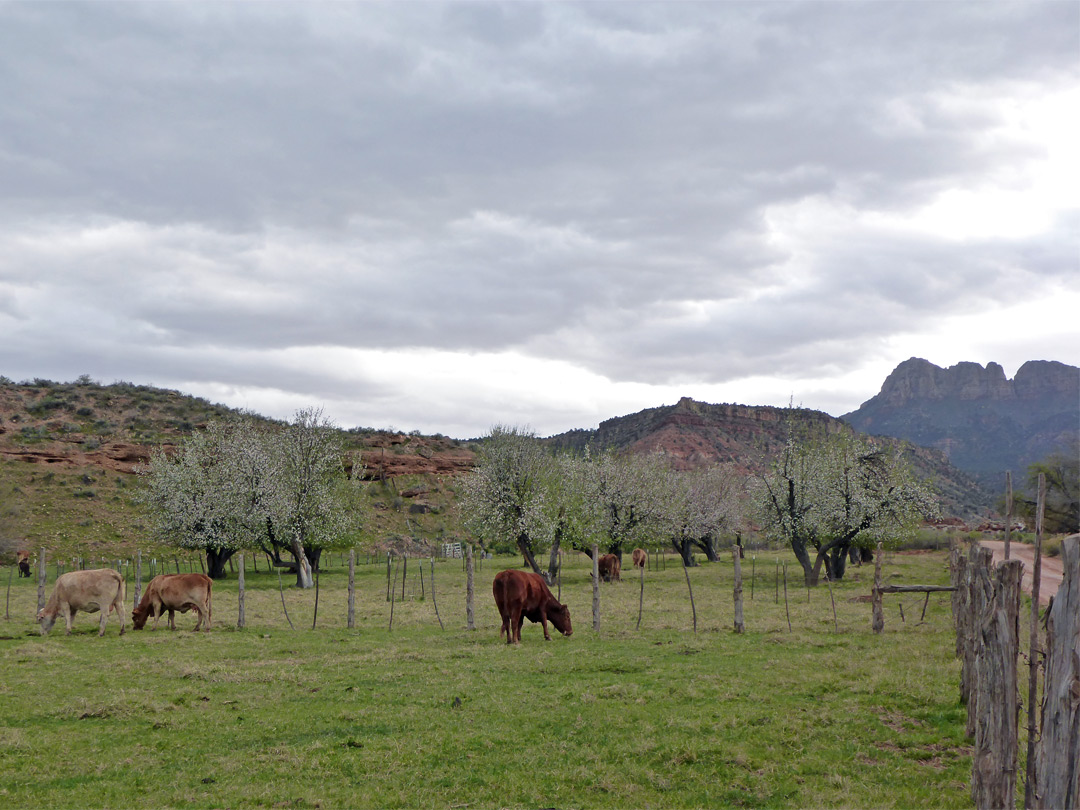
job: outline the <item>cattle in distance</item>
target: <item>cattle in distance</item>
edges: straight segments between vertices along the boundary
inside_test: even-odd
[[[573,633],[568,606],[558,602],[540,574],[515,570],[506,570],[497,574],[493,582],[493,594],[502,620],[500,638],[505,634],[507,643],[520,643],[523,619],[527,618],[534,623],[541,623],[546,641],[551,639],[547,626],[547,620],[562,634],[568,637]]]
[[[104,635],[109,613],[115,609],[120,621],[120,636],[125,632],[125,585],[122,575],[112,568],[67,572],[59,577],[45,606],[36,615],[43,636],[52,629],[58,615],[63,615],[66,623],[66,633],[71,634],[72,621],[77,611],[92,613],[101,611],[99,637]]]
[[[598,568],[601,579],[606,582],[617,581],[621,581],[621,564],[618,557],[613,554],[607,554],[600,557],[598,561]]]
[[[648,556],[647,552],[643,549],[639,548],[635,548],[632,553],[632,561],[635,568],[645,568],[647,564]]]

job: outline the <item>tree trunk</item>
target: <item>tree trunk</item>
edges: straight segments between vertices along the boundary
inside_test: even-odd
[[[792,549],[804,572],[805,583],[807,587],[817,586],[819,573],[812,564],[807,549],[807,545],[805,540],[798,538],[793,538],[791,544]]]
[[[298,538],[293,538],[290,549],[297,563],[296,572],[297,578],[296,587],[306,589],[313,587],[314,583],[311,565],[303,546]]]
[[[520,552],[526,565],[532,569],[532,571],[543,576],[542,571],[535,559],[528,536],[521,534],[517,540],[517,545]]]
[[[560,565],[560,551],[561,539],[557,534],[553,542],[549,558],[549,562],[547,580],[549,586],[555,583],[557,579]]]
[[[673,540],[673,545],[674,549],[681,557],[684,567],[693,567],[697,565],[693,555],[693,543],[689,540],[683,539],[681,540]]]
[[[206,551],[206,559],[207,575],[212,579],[216,580],[225,578],[225,568],[228,561],[235,553],[235,550],[223,549],[214,549],[208,548]]]
[[[717,554],[715,539],[711,534],[694,541],[694,544],[704,552],[709,562],[719,562],[718,552]]]

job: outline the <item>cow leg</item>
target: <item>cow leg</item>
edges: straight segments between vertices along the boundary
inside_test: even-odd
[[[110,607],[107,605],[100,611],[101,615],[99,625],[99,638],[104,636],[110,610]]]
[[[169,622],[169,626],[170,630],[174,631],[176,630],[175,621],[175,612],[171,607],[168,611]]]
[[[548,629],[547,622],[546,614],[546,610],[541,606],[540,615],[540,621],[543,629],[545,640],[550,641],[551,639]]]
[[[72,607],[68,606],[65,611],[66,627],[66,635],[70,635],[72,632],[72,626],[73,620],[76,610]]]
[[[163,613],[163,611],[158,608],[158,606],[151,605],[150,610],[154,618],[154,622],[151,630],[156,630],[160,618]]]
[[[507,643],[520,642],[520,634],[523,621],[523,616],[520,607],[513,609],[511,616],[511,631],[508,635]]]

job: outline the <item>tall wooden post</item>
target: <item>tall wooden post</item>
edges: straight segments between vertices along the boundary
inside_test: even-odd
[[[875,567],[874,582],[872,598],[872,631],[879,634],[883,632],[884,622],[881,588],[883,584],[882,579],[882,570],[883,546],[880,540],[877,545],[875,557]]]
[[[445,629],[440,616],[437,604],[435,581],[435,570],[434,557],[430,557],[431,575],[431,585],[432,601],[436,616],[441,629]]]
[[[1025,785],[1025,807],[1033,807],[1038,788],[1035,764],[1036,736],[1036,706],[1040,649],[1038,626],[1039,622],[1041,574],[1042,561],[1041,556],[1046,489],[1045,473],[1039,473],[1036,516],[1036,533],[1031,598],[1031,613],[1029,655],[1028,698],[1028,730],[1027,761]],[[1080,681],[1077,685],[1077,699],[1080,700]],[[1080,678],[1079,670],[1076,677]],[[1077,666],[1080,671],[1080,661]]]
[[[355,623],[355,549],[350,549],[348,563],[348,601],[347,624],[347,629],[354,629]]]
[[[639,604],[639,613],[635,630],[640,629],[640,624],[642,616],[643,608],[644,578],[645,566],[641,566],[640,571],[640,581]]]
[[[734,630],[736,634],[740,634],[745,631],[745,627],[743,613],[743,591],[741,571],[740,550],[737,546],[733,551],[734,582],[733,591],[733,595],[735,607],[734,620]]]
[[[46,549],[42,547],[39,554],[38,567],[37,609],[39,613],[45,606],[45,592],[47,572],[46,565]]]
[[[1062,541],[1063,580],[1047,613],[1046,622],[1047,627],[1044,692],[1039,740],[1035,751],[1036,771],[1033,807],[1041,809],[1080,807],[1080,535],[1073,535]]]
[[[1004,543],[1004,558],[1007,562],[1010,558],[1011,534],[1013,520],[1013,489],[1012,484],[1011,471],[1006,471],[1006,521]]]
[[[593,610],[593,629],[598,632],[600,627],[600,602],[599,579],[599,571],[598,566],[599,552],[598,545],[594,544],[592,549],[593,553],[592,558],[592,576],[593,598],[592,606]]]
[[[142,567],[141,550],[137,550],[134,587],[134,600],[133,605],[137,606],[141,598],[141,587]]]
[[[241,629],[245,628],[245,573],[244,556],[241,552],[238,579],[238,620],[237,627]]]
[[[466,616],[467,616],[467,630],[475,630],[474,607],[474,582],[473,551],[471,543],[467,543],[465,547],[465,556],[467,587]]]

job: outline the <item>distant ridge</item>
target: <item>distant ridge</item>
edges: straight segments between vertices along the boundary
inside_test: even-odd
[[[710,404],[683,397],[677,404],[647,409],[634,414],[605,420],[594,430],[575,430],[547,438],[546,442],[554,448],[582,452],[586,447],[641,453],[663,450],[678,469],[692,469],[716,463],[731,464],[744,473],[761,473],[786,440],[785,420],[789,413],[798,421],[831,433],[851,429],[844,422],[820,411],[734,404]],[[949,514],[964,518],[986,513],[991,499],[971,477],[952,466],[942,452],[904,443],[917,471],[922,477],[931,479],[941,496],[943,509]]]
[[[914,357],[899,364],[884,382],[880,392],[857,409],[841,418],[857,430],[870,434],[894,437],[941,450],[956,467],[995,487],[1007,469],[1021,474],[1028,465],[1055,451],[1068,449],[1080,433],[1080,368],[1055,361],[1027,361],[1010,381],[999,364],[992,362],[984,367],[974,362],[961,362],[944,370],[924,359]]]

